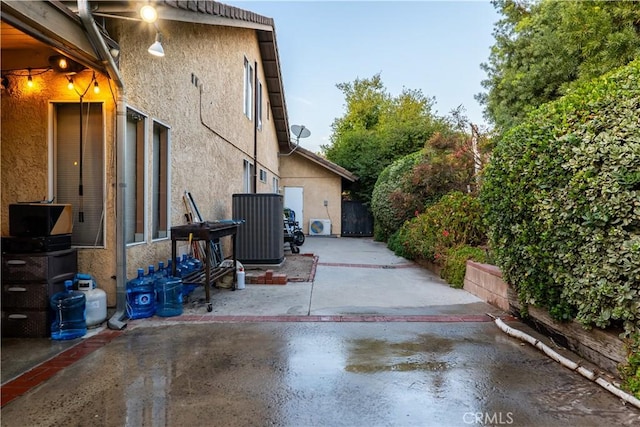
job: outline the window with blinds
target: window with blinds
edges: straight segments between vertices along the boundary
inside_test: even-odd
[[[105,126],[102,103],[85,102],[81,103],[53,103],[54,143],[53,161],[54,173],[53,191],[56,203],[68,203],[72,205],[74,217],[72,236],[72,245],[83,247],[104,247],[104,222],[105,206],[104,199],[105,167],[104,163],[105,141]]]

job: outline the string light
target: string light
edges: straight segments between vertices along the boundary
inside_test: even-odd
[[[72,78],[70,77],[68,77],[68,84],[67,86],[69,90],[73,90],[74,88],[74,83]]]
[[[34,84],[33,81],[31,73],[31,68],[28,68],[28,73],[27,86],[30,88],[32,88]]]
[[[94,90],[93,88],[95,94],[99,94],[100,92],[100,90],[99,85],[94,72],[93,74],[94,88]]]

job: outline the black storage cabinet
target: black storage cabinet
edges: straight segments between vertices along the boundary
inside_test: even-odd
[[[73,248],[67,250],[47,252],[19,254],[7,253],[2,253],[2,337],[49,337],[52,316],[49,306],[49,300],[52,295],[65,289],[64,280],[73,280],[77,272],[77,250]]]
[[[237,260],[244,264],[280,264],[284,259],[284,218],[283,195],[267,193],[257,194],[232,194],[232,215],[234,220],[245,220],[245,222],[238,230],[236,238],[236,254]]]

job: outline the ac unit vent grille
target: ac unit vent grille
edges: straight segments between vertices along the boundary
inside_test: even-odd
[[[331,221],[327,219],[310,219],[309,224],[309,235],[331,235]]]

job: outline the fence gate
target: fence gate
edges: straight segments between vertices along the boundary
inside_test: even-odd
[[[354,201],[342,201],[341,236],[348,237],[369,237],[373,236],[373,218],[367,207],[360,202]]]

